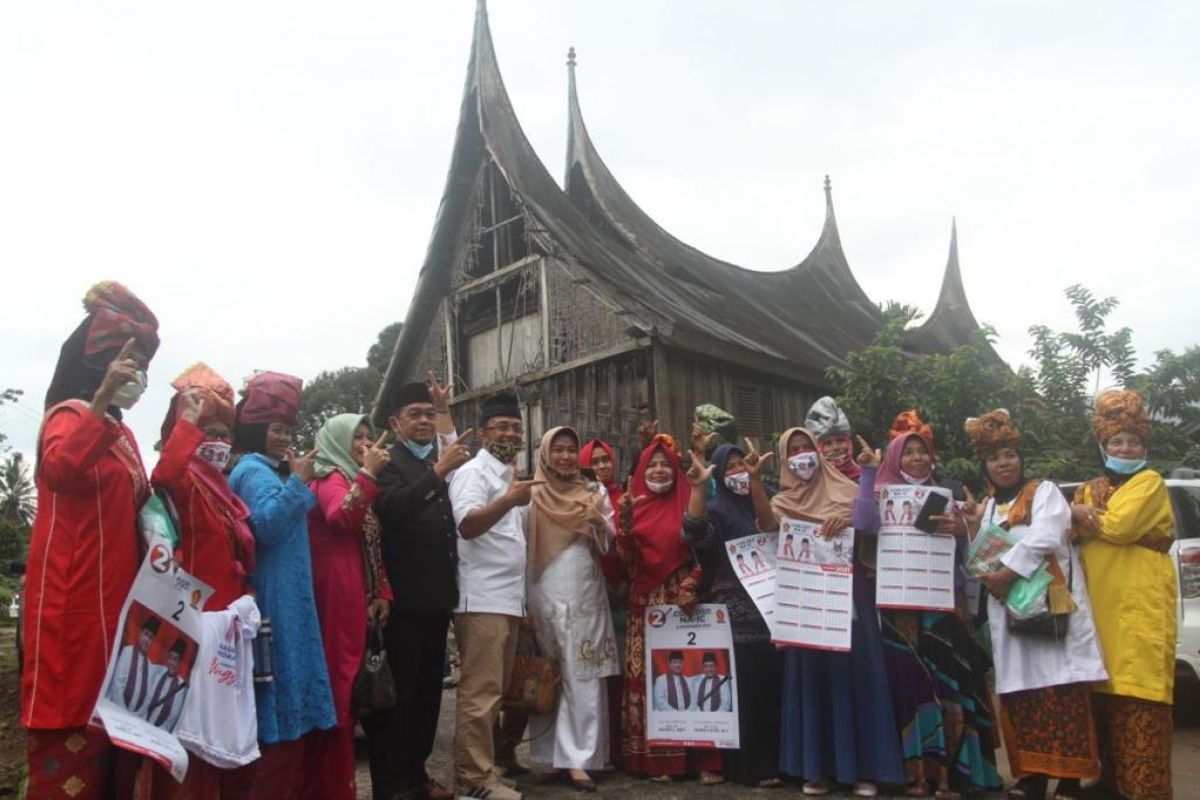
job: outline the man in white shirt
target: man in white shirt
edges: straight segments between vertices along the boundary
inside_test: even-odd
[[[715,653],[708,652],[703,655],[702,661],[703,673],[692,678],[694,710],[706,712],[732,712],[732,683],[728,676],[718,675]]]
[[[459,599],[455,612],[455,632],[460,656],[461,678],[457,688],[455,750],[457,792],[461,795],[489,800],[520,800],[521,794],[500,781],[496,772],[493,730],[514,662],[519,626],[524,615],[527,510],[534,481],[517,480],[514,467],[517,454],[523,449],[524,433],[518,400],[514,395],[505,393],[488,398],[483,404],[479,432],[484,447],[450,477],[449,496],[458,533],[458,577]]]
[[[691,682],[687,676],[683,675],[684,658],[681,651],[671,651],[668,656],[668,671],[655,679],[653,687],[653,708],[657,711],[686,711],[692,709],[694,693]]]
[[[149,698],[150,686],[150,675],[152,668],[157,669],[149,660],[149,651],[152,643],[160,628],[160,620],[156,617],[148,617],[139,631],[138,639],[133,644],[126,644],[121,647],[106,697],[111,701],[136,714],[143,712]]]

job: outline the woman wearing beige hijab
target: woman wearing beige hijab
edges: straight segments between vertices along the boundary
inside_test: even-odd
[[[529,605],[542,651],[558,659],[562,675],[557,709],[548,715],[530,718],[531,758],[547,778],[566,774],[576,788],[591,791],[596,788],[586,770],[602,769],[609,764],[609,747],[606,678],[619,672],[615,637],[599,557],[607,551],[615,531],[612,507],[604,486],[583,476],[579,467],[580,436],[568,426],[549,430],[541,440],[535,479],[542,482],[533,489],[529,534]]]

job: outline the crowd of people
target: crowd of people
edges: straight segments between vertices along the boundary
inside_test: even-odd
[[[85,319],[64,343],[46,400],[37,464],[38,509],[30,546],[21,721],[28,731],[28,797],[255,798],[355,798],[355,727],[365,730],[373,798],[519,798],[516,774],[594,792],[594,773],[613,768],[662,783],[689,778],[767,788],[793,783],[812,797],[844,787],[863,798],[885,790],[942,800],[1003,788],[995,754],[1003,743],[1015,783],[1005,790],[1013,799],[1079,796],[1170,797],[1176,580],[1168,557],[1174,522],[1165,483],[1146,463],[1151,423],[1137,394],[1115,389],[1098,397],[1093,422],[1103,466],[1069,501],[1053,483],[1026,478],[1022,436],[1006,410],[993,410],[964,422],[988,492],[982,500],[938,472],[934,431],[913,410],[898,414],[887,444],[876,450],[858,436],[835,400],[823,398],[766,453],[736,435],[736,419],[705,405],[683,444],[646,423],[625,480],[615,448],[565,425],[548,429],[536,447],[534,475],[521,477],[515,465],[528,440],[518,398],[504,391],[486,399],[475,428],[459,434],[450,415],[451,390],[433,378],[384,391],[376,419],[358,412],[327,419],[307,454],[291,449],[303,385],[298,377],[258,372],[236,393],[211,367],[197,363],[174,380],[157,463],[149,477],[124,417],[147,387],[147,368],[159,345],[155,315],[124,286],[105,281],[87,293]],[[213,588],[203,610],[222,612],[249,593],[270,627],[271,680],[254,683],[259,759],[228,769],[194,757],[182,783],[148,760],[115,749],[103,729],[88,726],[116,643],[117,620],[141,563],[138,511],[156,489],[171,497],[179,522],[176,564]],[[850,652],[779,646],[724,551],[731,540],[777,531],[788,518],[814,522],[829,539],[849,526],[856,531]],[[960,566],[978,537],[1001,531],[1013,542],[973,596],[971,573],[955,572],[955,611],[879,609],[875,581],[881,492],[889,485],[943,487],[956,498],[932,520],[938,534],[954,537]],[[690,679],[671,666],[647,698],[646,613],[651,606],[720,603],[727,608],[739,676],[732,691],[712,692],[715,655]],[[731,750],[654,746],[646,741],[647,706],[681,708],[700,701],[737,714],[742,746]],[[529,638],[556,664],[559,681],[554,705],[531,713],[509,699],[518,643]],[[454,711],[453,787],[443,786],[426,771],[437,732],[451,624],[460,664]],[[373,627],[382,632],[395,701],[360,718],[354,690]],[[1041,571],[1050,575],[1044,610],[1057,635],[1036,635],[1013,619],[1005,601],[1013,586]],[[150,703],[129,646],[117,692],[127,705]],[[515,747],[528,740],[531,764],[519,763]]]

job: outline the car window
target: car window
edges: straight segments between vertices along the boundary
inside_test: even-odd
[[[1193,539],[1200,538],[1200,487],[1173,486],[1168,489],[1173,502],[1176,522],[1176,539]]]

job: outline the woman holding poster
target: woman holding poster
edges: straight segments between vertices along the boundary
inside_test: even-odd
[[[782,671],[782,656],[771,642],[771,633],[760,611],[733,570],[725,551],[726,543],[760,532],[756,520],[756,505],[765,515],[770,513],[768,494],[761,481],[751,478],[762,466],[758,455],[751,448],[753,467],[747,464],[747,451],[732,444],[722,444],[713,452],[711,470],[715,490],[711,499],[705,500],[707,479],[693,485],[683,537],[700,554],[707,552],[717,568],[707,602],[724,604],[729,612],[736,662],[741,673],[749,678],[736,684],[740,742],[739,750],[722,750],[725,778],[749,786],[770,787],[780,785],[778,756]]]
[[[998,525],[1016,541],[984,579],[989,593],[988,613],[1005,747],[1017,785],[1009,795],[1032,798],[1045,796],[1049,776],[1057,778],[1055,798],[1074,798],[1080,793],[1080,780],[1099,778],[1099,764],[1089,684],[1107,680],[1078,555],[1070,544],[1071,508],[1053,481],[1028,481],[1024,477],[1021,435],[1002,408],[965,422],[965,429],[981,465],[991,495],[980,507],[969,502],[964,510],[972,533]],[[1048,594],[1051,609],[1070,613],[1068,628],[1060,638],[1039,636],[1011,629],[1004,599],[1017,578],[1028,578],[1046,563],[1053,578]]]
[[[36,479],[38,501],[29,548],[25,604],[28,622],[21,695],[21,724],[27,728],[28,797],[102,797],[113,770],[115,750],[104,731],[88,727],[118,632],[119,615],[140,566],[136,515],[148,496],[149,485],[132,431],[123,423],[122,414],[133,407],[146,387],[146,369],[159,344],[156,317],[132,292],[112,280],[93,285],[83,300],[87,316],[64,343],[45,402],[45,414],[39,434]]]
[[[785,652],[780,763],[783,772],[805,779],[805,795],[829,794],[834,783],[853,785],[855,795],[871,798],[877,794],[877,783],[898,784],[904,779],[900,750],[894,734],[895,724],[874,606],[865,581],[855,581],[850,653],[791,647]],[[851,524],[857,486],[818,452],[815,436],[805,428],[791,428],[779,438],[779,492],[771,500],[767,518],[758,519],[762,530],[778,530],[783,519],[820,523],[820,535],[830,539]]]
[[[648,747],[646,743],[646,707],[645,614],[648,606],[674,604],[688,609],[696,604],[700,572],[681,534],[691,491],[673,438],[656,434],[641,454],[630,480],[630,487],[620,503],[620,529],[615,543],[630,575],[631,585],[628,602],[622,751],[623,767],[628,772],[663,782],[700,771],[701,783],[710,784],[723,782],[721,754],[714,750]]]
[[[970,632],[965,621],[969,617],[963,595],[955,588],[959,612],[884,610],[880,613],[886,666],[908,780],[907,795],[917,797],[927,796],[931,789],[938,798],[955,798],[970,790],[996,790],[1001,784],[995,765],[995,746],[986,676],[989,660]],[[862,535],[876,536],[882,524],[878,493],[889,486],[935,486],[933,429],[921,421],[914,411],[899,416],[885,457],[864,445],[859,457],[863,469],[858,498],[854,502],[855,529]],[[966,535],[962,520],[948,515],[938,523],[940,532]]]

